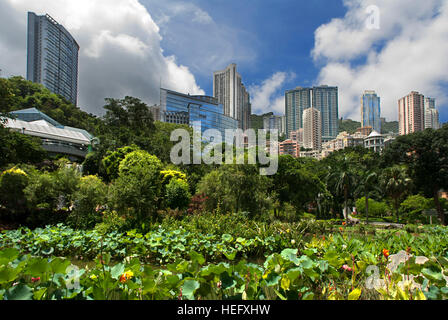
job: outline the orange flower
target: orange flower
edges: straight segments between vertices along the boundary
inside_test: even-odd
[[[385,249],[383,249],[382,254],[383,252],[383,256],[387,259],[389,256],[390,255],[389,250]]]
[[[339,229],[342,233],[343,229],[342,226],[341,228],[340,226]]]
[[[120,280],[121,283],[125,283],[126,281],[131,279],[133,276],[134,275],[132,271],[127,271],[121,275],[119,280]]]
[[[342,224],[344,227],[346,224],[345,220]]]

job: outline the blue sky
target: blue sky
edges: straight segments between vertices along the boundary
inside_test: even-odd
[[[403,9],[403,15],[411,14],[402,5],[422,12],[416,19],[421,23],[421,38],[426,37],[424,27],[440,18],[439,12],[443,1],[428,1],[425,10],[420,9],[421,3],[413,7],[413,1],[397,1],[395,8],[384,1],[369,1],[315,0],[311,1],[267,0],[225,1],[195,0],[188,3],[209,16],[209,27],[208,34],[197,32],[199,39],[195,39],[195,26],[191,24],[193,11],[173,9],[183,14],[170,14],[169,10],[175,8],[162,4],[156,0],[144,0],[143,2],[161,29],[160,33],[163,38],[161,45],[166,55],[175,55],[179,64],[187,65],[194,75],[199,86],[208,94],[212,94],[212,71],[223,69],[227,63],[235,62],[246,86],[250,87],[255,104],[254,112],[259,113],[271,111],[281,115],[283,104],[281,99],[285,90],[300,86],[311,86],[317,84],[324,84],[341,86],[340,112],[342,117],[348,117],[359,120],[359,98],[364,90],[375,89],[383,99],[383,114],[389,120],[397,120],[397,100],[413,90],[419,91],[426,96],[435,97],[441,113],[441,120],[446,121],[448,117],[445,106],[447,101],[445,96],[440,94],[447,88],[440,76],[435,79],[426,75],[421,76],[419,71],[409,72],[409,76],[424,79],[403,83],[408,67],[397,70],[402,74],[395,79],[404,85],[390,85],[362,79],[356,89],[351,85],[358,80],[352,73],[368,71],[374,79],[376,73],[387,82],[391,78],[387,71],[387,63],[378,66],[377,71],[375,64],[369,64],[369,56],[373,51],[379,60],[388,53],[388,47],[405,40],[411,30],[394,21]],[[204,52],[213,52],[212,48],[216,43],[208,40],[208,36],[218,38],[223,37],[222,33],[233,34],[224,40],[232,41],[233,55],[214,63],[202,64],[195,61],[195,57],[203,62],[207,60],[194,49],[203,45]],[[363,17],[359,17],[371,3],[378,5],[384,27],[377,31],[363,30]],[[263,89],[263,83],[272,77],[277,73],[285,73],[285,77],[277,77],[278,81],[271,81],[271,90],[262,97],[257,97],[257,92]],[[319,48],[316,43],[316,31],[320,27],[323,45]],[[357,43],[357,39],[365,39],[366,51],[357,49],[365,44]],[[338,32],[343,39],[329,39],[333,32]],[[415,64],[422,64],[417,55],[409,60]],[[339,51],[344,45],[348,49],[333,56],[332,50]],[[410,43],[411,51],[426,44],[417,42],[414,49]],[[338,73],[339,64],[347,64]],[[162,21],[168,14],[169,22]],[[350,79],[343,75],[351,72]],[[356,27],[356,19],[361,21]],[[438,87],[430,87],[436,82]],[[313,54],[316,47],[319,53]],[[395,16],[392,10],[397,10]]]
[[[277,71],[296,72],[296,78],[285,85],[282,89],[294,87],[300,85],[311,85],[319,73],[319,69],[315,67],[310,53],[314,45],[314,31],[321,25],[336,17],[342,17],[346,11],[341,1],[315,0],[311,1],[259,0],[247,0],[245,1],[194,1],[211,15],[214,20],[223,25],[231,25],[235,28],[251,34],[247,40],[254,48],[256,55],[253,62],[235,60],[246,85],[260,83]],[[207,93],[212,92],[211,76],[202,75],[197,78],[200,85]],[[179,60],[182,64],[182,57],[178,53]]]
[[[0,33],[0,68],[3,76],[26,75],[26,48],[27,12],[48,13],[67,28],[81,46],[79,57],[79,105],[81,109],[100,115],[104,113],[104,97],[121,98],[127,95],[138,97],[150,105],[158,103],[160,80],[163,87],[186,93],[212,95],[212,73],[234,62],[251,96],[253,112],[259,114],[272,111],[278,114],[284,113],[284,91],[299,86],[308,86],[325,84],[339,86],[339,115],[345,118],[360,120],[360,98],[365,90],[375,90],[382,100],[382,115],[390,121],[398,118],[397,100],[414,90],[435,99],[443,122],[448,119],[448,0],[440,0],[193,0],[189,1],[171,0],[1,0],[0,5],[0,29],[9,31]]]

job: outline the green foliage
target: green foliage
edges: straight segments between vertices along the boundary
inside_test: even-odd
[[[389,206],[385,203],[383,202],[379,202],[372,199],[368,199],[369,215],[369,216],[378,217],[383,217],[387,215],[390,211],[390,210]],[[356,201],[356,206],[358,213],[359,213],[365,216],[366,212],[365,213],[366,205],[365,197],[362,197]]]
[[[162,164],[158,158],[144,151],[135,151],[128,154],[120,164],[119,169],[119,176],[111,187],[111,200],[113,205],[121,212],[140,222],[152,217],[154,218],[160,204],[162,188],[160,173],[162,168]]]
[[[30,108],[36,108],[62,124],[73,127],[84,129],[90,132],[94,132],[95,127],[100,121],[94,115],[86,113],[70,103],[61,96],[56,95],[40,84],[35,83],[26,80],[21,77],[12,77],[8,79],[0,79],[0,112],[8,112]]]
[[[382,173],[380,178],[380,182],[383,188],[385,194],[392,200],[394,208],[396,212],[397,224],[399,221],[399,206],[405,195],[409,190],[411,186],[412,182],[408,175],[408,169],[404,166],[400,166],[396,165],[385,169]]]
[[[353,134],[355,133],[357,129],[361,127],[361,123],[350,119],[344,120],[340,119],[339,122],[339,132],[348,132],[349,134]]]
[[[170,180],[170,182],[166,185],[165,190],[166,188],[165,195],[165,207],[173,209],[178,209],[182,210],[187,208],[190,202],[191,196],[189,189],[188,183],[184,180],[176,178]]]
[[[224,165],[205,176],[198,185],[198,193],[204,193],[208,198],[206,201],[206,208],[211,211],[216,210],[224,212],[238,212],[245,211],[250,213],[251,217],[265,212],[272,205],[268,195],[268,190],[270,183],[269,178],[260,175],[257,167],[253,165]]]
[[[40,172],[36,170],[30,174],[29,182],[24,191],[30,213],[26,223],[29,225],[36,226],[65,222],[70,209],[74,202],[74,196],[79,187],[81,176],[80,172],[75,167],[71,167],[62,160],[58,169],[53,172]]]
[[[26,199],[24,194],[24,190],[28,184],[29,179],[28,174],[24,171],[15,167],[0,173],[0,204],[13,212],[21,208],[25,207],[26,203]]]
[[[95,232],[79,232],[60,226],[32,231],[25,229],[1,234],[0,241],[3,248],[0,252],[0,298],[25,300],[91,299],[149,299],[278,300],[316,299],[343,300],[386,299],[405,300],[448,299],[445,276],[448,261],[445,257],[447,241],[447,229],[443,227],[425,227],[419,238],[400,230],[383,231],[374,236],[362,236],[337,234],[326,237],[315,236],[298,248],[290,247],[291,243],[282,243],[281,238],[268,237],[248,239],[226,234],[219,236],[195,234],[180,230],[165,230],[161,228],[145,235],[134,232],[123,234],[101,235]],[[54,245],[54,253],[73,252],[92,255],[94,261],[87,266],[79,266],[77,274],[70,273],[71,259],[53,257],[47,248]],[[236,260],[237,255],[259,245],[269,252],[263,259],[255,263],[243,258]],[[158,254],[161,265],[147,264],[143,258],[149,254]],[[78,288],[68,286],[73,275],[77,278]],[[404,255],[405,259],[393,264],[395,254]],[[378,270],[374,278],[368,271],[370,266],[375,266]],[[391,255],[387,258],[383,258],[383,251],[387,248]],[[16,249],[6,248],[12,244],[21,244]],[[25,246],[33,255],[22,253]],[[222,261],[211,261],[218,256],[224,257]]]
[[[288,155],[288,156],[279,156],[279,167],[277,172],[273,177],[271,192],[276,192],[280,205],[280,212],[285,208],[285,203],[289,203],[294,206],[296,210],[302,211],[306,209],[307,204],[314,201],[317,197],[319,193],[326,193],[327,191],[325,185],[320,180],[317,175],[307,168],[305,164],[294,158]]]
[[[400,215],[408,222],[414,223],[418,221],[422,222],[423,221],[429,221],[429,218],[423,215],[423,211],[429,209],[434,209],[434,203],[433,199],[428,199],[420,195],[413,195],[415,196],[410,196],[400,204]]]
[[[46,156],[46,151],[42,148],[41,143],[39,138],[31,137],[12,131],[3,127],[0,123],[0,168],[4,168],[6,165],[11,164],[25,163],[34,164],[41,162]]]
[[[436,130],[430,129],[412,134],[398,137],[385,151],[384,160],[384,164],[388,166],[392,163],[405,164],[409,167],[409,174],[418,190],[422,192],[428,197],[433,197],[441,222],[445,224],[445,215],[439,202],[438,193],[441,189],[448,189],[448,180],[447,159],[446,154],[448,154],[448,126],[444,126],[442,129]]]
[[[68,221],[73,227],[83,229],[92,228],[101,221],[100,211],[102,206],[106,203],[107,187],[97,176],[88,176],[81,178],[79,188],[75,191],[73,199],[75,204],[73,212],[70,215]]]
[[[106,157],[101,161],[103,161],[103,165],[107,174],[109,181],[112,181],[118,178],[119,170],[119,168],[121,161],[125,159],[126,155],[135,151],[140,150],[135,146],[125,146],[127,147],[120,148],[113,152],[108,152]]]

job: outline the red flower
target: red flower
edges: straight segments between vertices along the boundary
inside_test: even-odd
[[[390,255],[389,250],[385,249],[383,249],[382,252],[384,257],[387,259],[389,256]]]
[[[33,283],[40,281],[41,278],[39,277],[34,278],[36,277],[32,277],[31,280]]]
[[[353,271],[353,269],[347,265],[343,265],[342,268],[343,269],[346,271],[351,272]]]

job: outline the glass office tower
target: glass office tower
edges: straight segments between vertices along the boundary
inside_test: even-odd
[[[321,112],[322,130],[322,138],[323,142],[330,141],[336,138],[338,134],[339,129],[338,116],[338,87],[332,87],[324,85],[323,86],[313,87],[313,100],[312,104],[314,108]]]
[[[217,98],[206,96],[192,96],[165,89],[161,89],[161,120],[165,122],[179,124],[185,124],[193,127],[194,122],[200,122],[202,133],[209,129],[215,129],[221,132],[223,140],[225,137],[225,129],[231,129],[233,130],[238,129],[239,122],[234,118],[224,115],[223,105],[218,103]]]
[[[73,104],[77,106],[78,76],[78,58],[79,46],[75,40],[65,28],[48,15],[38,17],[35,13],[29,12],[28,17],[27,64],[27,80],[42,84],[52,92],[60,95]]]
[[[361,99],[361,123],[362,127],[368,127],[368,126],[372,127],[375,132],[381,133],[382,126],[381,117],[380,97],[374,91],[370,91],[366,90],[363,95]]]

